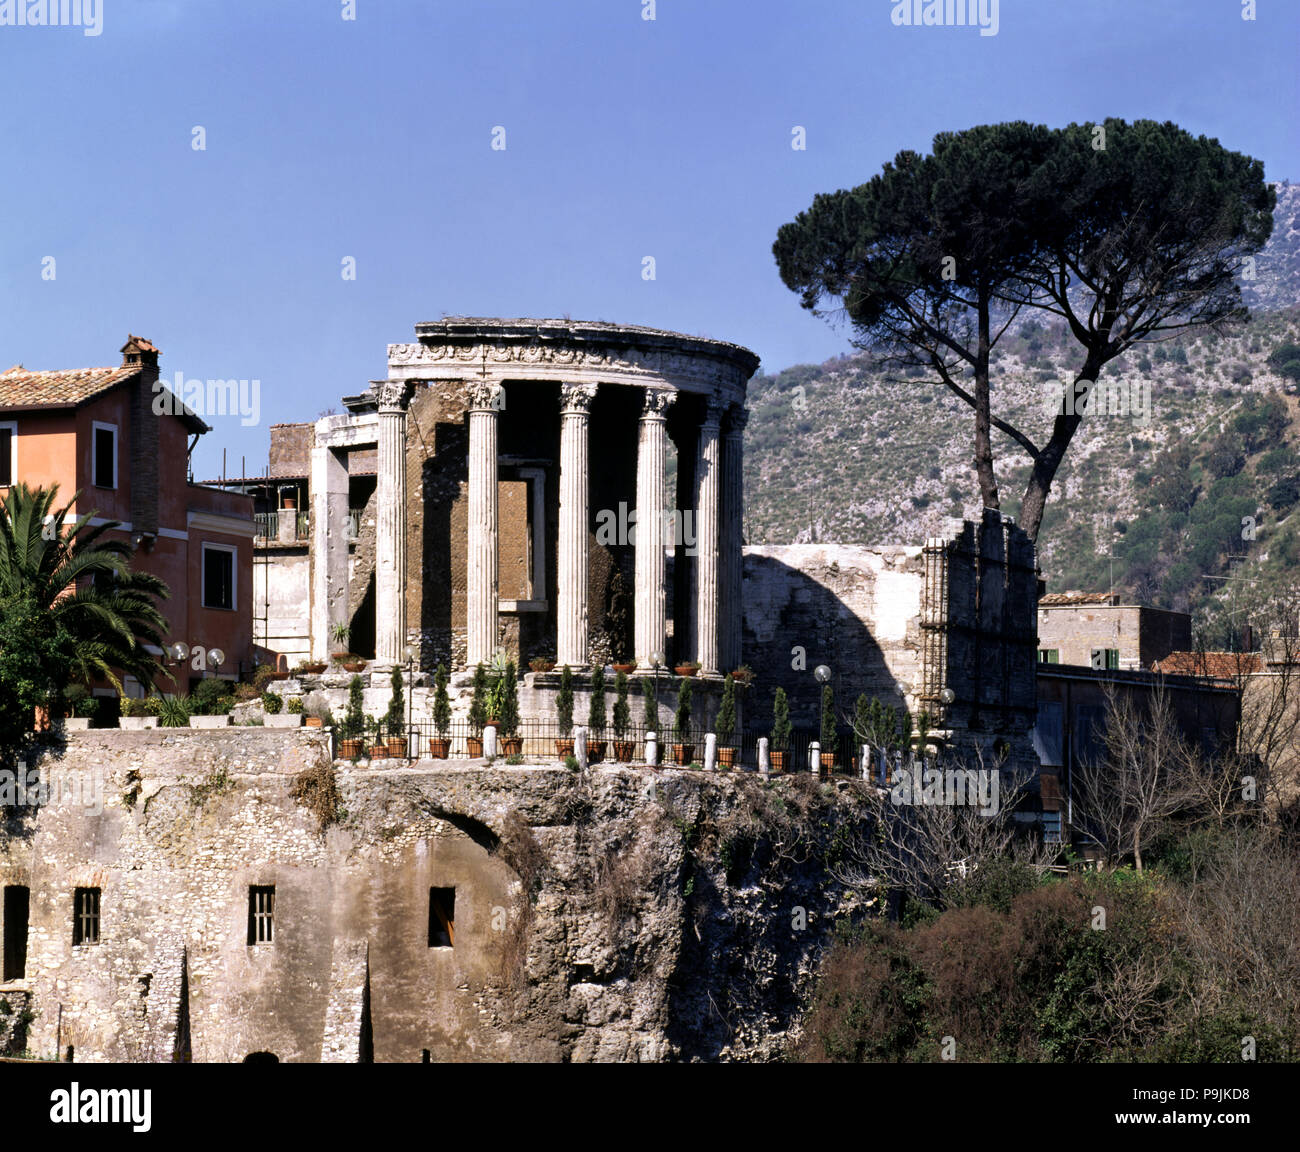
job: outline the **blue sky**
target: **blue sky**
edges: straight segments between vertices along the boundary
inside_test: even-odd
[[[653,21],[643,19],[644,0],[355,0],[355,20],[342,20],[345,0],[104,0],[101,35],[74,28],[0,27],[0,143],[10,171],[0,203],[0,360],[38,369],[110,364],[129,330],[160,345],[165,377],[260,379],[260,423],[218,417],[196,456],[196,474],[214,476],[226,447],[229,473],[262,471],[271,422],[310,419],[386,373],[385,344],[412,339],[414,323],[447,315],[563,316],[653,325],[735,341],[755,349],[767,372],[847,351],[847,338],[805,312],[778,279],[770,251],[776,230],[821,192],[865,182],[902,148],[926,151],[935,132],[1018,118],[1054,125],[1113,117],[1167,119],[1264,160],[1269,179],[1299,179],[1300,3],[1259,0],[1255,21],[1243,21],[1241,0],[1000,0],[996,37],[968,28],[894,26],[889,0],[657,0]],[[806,129],[807,150],[791,149],[793,127]],[[491,149],[494,127],[505,127],[505,151]],[[206,131],[206,150],[192,148],[194,126]],[[642,278],[643,257],[655,258],[655,280]],[[356,280],[342,278],[344,258],[356,260]]]

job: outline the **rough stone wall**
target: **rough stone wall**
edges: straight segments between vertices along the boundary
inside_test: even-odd
[[[770,726],[775,688],[786,688],[794,724],[816,728],[820,714],[820,687],[812,673],[820,663],[831,667],[839,711],[850,711],[859,692],[897,706],[905,702],[896,685],[903,682],[913,699],[920,688],[921,656],[920,620],[924,570],[921,547],[807,544],[784,546],[756,546],[744,548],[743,658],[757,673],[748,708],[749,723],[763,729]]]
[[[314,443],[314,423],[277,424],[270,428],[269,470],[271,478],[300,478],[309,476],[311,453]]]
[[[29,1047],[52,1055],[62,1005],[62,1043],[75,1045],[78,1060],[171,1060],[182,1046],[184,1018],[194,1061],[239,1061],[252,1052],[274,1052],[281,1060],[418,1061],[427,1048],[435,1061],[753,1059],[777,1055],[836,918],[857,905],[827,874],[823,854],[840,822],[856,820],[854,784],[821,785],[805,776],[764,784],[751,775],[599,768],[582,777],[560,768],[493,768],[457,762],[387,770],[339,768],[340,820],[326,829],[289,794],[297,774],[326,764],[324,736],[309,730],[164,731],[74,733],[60,764],[70,778],[99,782],[102,805],[53,800],[0,840],[0,883],[25,883],[33,890],[27,985],[36,1011]],[[72,946],[72,889],[81,885],[102,889],[100,944]],[[274,943],[247,944],[248,887],[267,884],[276,888]],[[455,887],[455,946],[428,946],[429,888]],[[803,822],[793,841],[789,813]]]

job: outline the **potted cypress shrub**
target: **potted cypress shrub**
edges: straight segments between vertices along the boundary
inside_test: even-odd
[[[406,733],[406,707],[402,671],[400,666],[394,665],[390,680],[392,687],[389,705],[384,718],[384,725],[387,736],[386,744],[389,755],[396,758],[403,759],[407,757],[408,747],[408,737]]]
[[[675,763],[679,766],[687,766],[694,760],[694,744],[687,742],[690,736],[692,680],[684,675],[680,681],[677,706],[674,717],[674,734],[676,741],[673,746]]]
[[[613,709],[612,726],[614,734],[614,759],[619,762],[629,763],[634,759],[635,742],[627,738],[630,727],[630,710],[627,696],[628,688],[627,673],[619,670],[616,675],[615,686],[616,698]]]
[[[430,738],[429,745],[430,756],[434,759],[448,759],[450,746],[449,732],[451,721],[451,710],[447,687],[448,678],[446,668],[440,663],[436,668],[432,719],[436,735]]]
[[[735,684],[732,673],[728,673],[724,679],[722,695],[715,721],[714,728],[717,739],[717,755],[719,766],[729,769],[735,765],[737,757],[737,749],[733,743],[736,721],[735,694]]]
[[[662,737],[659,724],[656,682],[647,677],[641,680],[644,706],[644,724],[647,732],[654,731]]]
[[[502,755],[508,757],[521,755],[523,742],[518,732],[519,718],[517,670],[512,659],[506,663],[506,669],[502,679],[504,686],[500,708],[500,727],[499,731]]]
[[[588,745],[588,755],[589,763],[598,763],[604,759],[606,750],[605,730],[607,721],[606,710],[604,672],[602,667],[596,665],[591,674],[591,690],[588,719],[590,738]]]
[[[363,756],[364,746],[365,721],[363,690],[360,676],[354,674],[350,680],[348,703],[343,722],[340,727],[339,754],[341,758],[356,760]]]
[[[821,771],[823,775],[829,775],[834,772],[838,741],[834,702],[834,694],[832,686],[828,683],[822,687],[820,729],[821,751]]]
[[[368,736],[368,755],[371,760],[385,759],[389,757],[389,753],[384,720],[374,718],[367,718],[366,725]]]
[[[773,709],[773,724],[770,735],[770,755],[772,768],[778,772],[785,772],[792,730],[789,714],[788,698],[783,688],[777,687],[775,691]]]
[[[556,752],[558,757],[563,758],[573,754],[574,744],[572,732],[574,699],[573,695],[571,670],[566,663],[561,672],[560,684],[556,699],[556,708],[557,726],[560,736],[556,741]]]
[[[486,720],[487,694],[488,689],[486,668],[480,662],[476,667],[472,684],[472,694],[468,717],[470,734],[467,738],[467,753],[470,758],[478,758],[483,756],[483,730]]]

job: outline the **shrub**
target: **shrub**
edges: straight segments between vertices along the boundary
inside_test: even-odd
[[[364,699],[362,682],[360,676],[354,674],[350,680],[348,702],[344,720],[339,733],[344,739],[357,739],[362,737],[366,728],[366,717],[364,711]]]
[[[448,677],[445,667],[440,663],[437,667],[435,674],[435,684],[432,719],[435,729],[440,737],[445,737],[449,731],[451,720],[451,710],[447,687]]]
[[[221,715],[227,713],[233,705],[234,699],[230,692],[231,684],[216,677],[204,677],[196,686],[190,698],[192,715]]]
[[[168,697],[161,700],[157,714],[159,726],[167,728],[188,727],[191,713],[191,699],[187,697]]]
[[[283,700],[281,696],[275,693],[267,691],[262,694],[262,704],[264,712],[269,715],[277,715],[281,712],[283,705]]]
[[[615,736],[620,741],[625,740],[630,726],[630,709],[627,697],[628,685],[626,673],[619,671],[616,675],[615,686],[616,697],[612,717],[612,725]]]
[[[574,701],[572,683],[572,673],[567,663],[561,671],[559,691],[556,700],[556,710],[558,730],[562,738],[568,738],[572,735]]]
[[[391,692],[389,704],[383,719],[384,730],[391,734],[399,734],[405,731],[406,717],[406,707],[402,671],[399,665],[394,665],[390,678]]]
[[[302,697],[294,696],[289,698],[286,704],[286,712],[292,715],[299,715],[303,713],[304,709],[304,703]]]
[[[736,720],[735,695],[735,684],[732,674],[728,673],[724,678],[723,691],[714,726],[719,744],[730,745],[734,735]]]
[[[471,731],[477,735],[481,733],[486,722],[487,692],[487,673],[483,664],[479,663],[476,667],[473,678],[471,702],[468,714],[468,719]]]
[[[265,664],[258,667],[255,672],[253,677],[252,684],[259,694],[265,691],[266,686],[277,674],[274,666],[269,664]]]
[[[834,751],[836,747],[837,738],[835,709],[834,704],[834,693],[831,684],[827,683],[822,688],[820,727],[820,737],[823,750]]]
[[[692,679],[688,677],[681,677],[679,685],[678,700],[674,718],[674,733],[678,743],[683,743],[690,737],[691,711]]]
[[[504,687],[498,716],[501,735],[511,737],[518,735],[519,719],[517,669],[512,659],[507,664],[502,680]]]
[[[604,672],[602,667],[598,666],[593,669],[591,677],[591,690],[588,719],[588,725],[594,737],[598,739],[603,735],[607,723]]]
[[[792,732],[792,725],[790,721],[788,698],[783,688],[779,687],[775,690],[773,709],[773,725],[771,731],[771,745],[773,751],[784,751],[788,750]]]
[[[149,696],[145,697],[142,703],[142,715],[149,716],[159,716],[161,713],[163,698],[157,693],[151,693]]]
[[[657,695],[655,682],[648,678],[641,678],[644,708],[644,720],[647,731],[657,731],[659,727]]]

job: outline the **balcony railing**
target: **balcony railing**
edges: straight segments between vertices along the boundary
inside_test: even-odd
[[[256,513],[254,517],[255,525],[256,539],[260,540],[275,541],[279,539],[280,520],[281,516],[294,516],[295,540],[305,540],[309,534],[309,515],[306,511],[285,510],[263,513]]]

